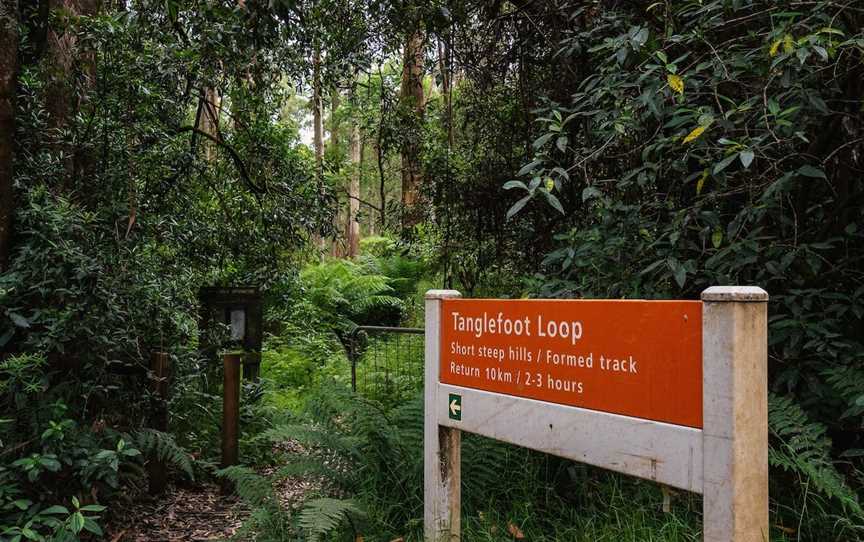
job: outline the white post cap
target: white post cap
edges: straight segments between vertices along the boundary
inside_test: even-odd
[[[457,298],[461,298],[461,293],[456,290],[435,289],[429,290],[425,293],[425,299],[428,300],[440,299]]]
[[[766,302],[770,299],[768,293],[760,287],[752,286],[712,286],[703,291],[701,295],[702,301],[715,302]]]

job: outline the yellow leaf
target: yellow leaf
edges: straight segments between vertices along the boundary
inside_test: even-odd
[[[679,94],[683,94],[684,90],[684,79],[676,74],[667,74],[667,81],[670,87],[674,91]]]
[[[700,125],[695,128],[684,138],[683,143],[689,143],[701,136],[701,134],[705,132],[707,126]]]
[[[708,169],[705,169],[702,174],[702,175],[697,183],[696,190],[696,195],[700,195],[702,190],[704,186],[704,184],[708,176]]]
[[[787,33],[784,37],[783,44],[784,48],[784,52],[788,54],[794,52],[794,42],[792,36]]]
[[[545,183],[546,188],[548,192],[552,192],[555,188],[555,184],[553,179],[549,177],[547,177]]]
[[[776,39],[771,45],[768,52],[770,57],[775,57],[778,51],[779,47],[782,42],[782,40],[780,39]]]

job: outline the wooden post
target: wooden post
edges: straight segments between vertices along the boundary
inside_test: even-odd
[[[170,371],[170,357],[168,353],[162,352],[153,352],[151,356],[151,389],[155,397],[151,424],[153,429],[163,432],[168,431],[168,382]],[[150,494],[155,495],[163,492],[167,484],[167,466],[155,454],[148,460],[147,465]]]
[[[703,534],[705,542],[765,542],[769,541],[768,522],[767,331],[767,293],[759,287],[710,287],[702,293],[703,311]]]
[[[222,433],[222,468],[237,464],[238,460],[239,420],[240,378],[242,354],[236,353],[228,353],[223,356],[224,377],[223,384],[223,410]]]
[[[425,310],[425,388],[424,411],[424,536],[426,541],[439,542],[459,542],[461,535],[461,516],[460,512],[461,492],[461,430],[438,425],[438,411],[440,407],[439,394],[441,306],[441,299],[462,297],[456,290],[433,290],[426,293]]]

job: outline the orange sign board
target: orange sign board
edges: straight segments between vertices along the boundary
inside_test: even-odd
[[[702,305],[699,301],[446,299],[442,301],[440,383],[453,385],[698,428],[702,428]]]

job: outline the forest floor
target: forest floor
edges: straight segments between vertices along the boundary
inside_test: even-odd
[[[120,511],[107,530],[106,540],[113,542],[189,542],[220,541],[228,539],[235,534],[249,515],[249,508],[233,494],[224,494],[219,485],[210,483],[187,487],[170,485],[162,495],[138,500],[132,505]],[[290,510],[300,504],[307,493],[320,489],[322,481],[315,479],[289,477],[280,480],[273,488],[283,510]],[[302,448],[294,441],[281,443],[274,449],[274,453],[289,451],[302,452]],[[260,474],[270,478],[279,467],[269,467],[258,470]]]
[[[106,540],[118,542],[205,541],[226,539],[232,536],[240,526],[248,513],[248,509],[232,495],[222,495],[218,485],[209,484],[198,487],[190,488],[170,486],[163,495],[140,501],[122,511],[114,520]]]

